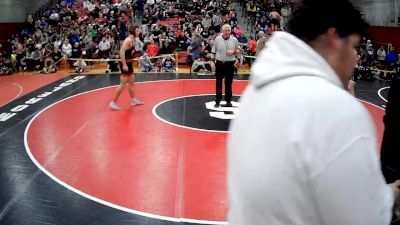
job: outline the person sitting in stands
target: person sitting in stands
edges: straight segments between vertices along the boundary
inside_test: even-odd
[[[202,55],[200,55],[200,57],[196,59],[193,63],[192,67],[192,71],[198,73],[198,75],[206,75],[212,71],[213,67],[212,61],[206,61],[205,57]]]
[[[55,73],[57,70],[58,69],[57,66],[54,61],[50,56],[51,55],[47,55],[44,62],[44,66],[42,71],[40,72],[45,73]]]
[[[86,62],[82,60],[82,57],[81,59],[76,61],[73,65],[75,68],[75,72],[79,73],[83,73],[87,67],[87,66]]]
[[[147,54],[151,57],[157,56],[158,54],[159,49],[158,45],[155,44],[154,40],[150,40],[150,44],[147,47],[147,51],[146,49]]]
[[[119,66],[118,68],[119,62],[114,60],[112,61],[108,61],[108,65],[106,71],[106,73],[113,72],[118,72],[119,70]],[[113,59],[119,59],[119,54],[117,53],[118,54],[114,54]]]
[[[165,72],[175,72],[175,66],[174,68],[175,59],[170,55],[169,55],[164,58],[163,59],[161,63],[162,65],[162,71]]]
[[[142,72],[149,72],[153,70],[153,65],[147,53],[145,53],[140,57],[139,58],[139,66]]]
[[[10,59],[5,59],[4,62],[0,63],[0,74],[3,75],[11,75],[13,71],[13,67],[11,62]]]

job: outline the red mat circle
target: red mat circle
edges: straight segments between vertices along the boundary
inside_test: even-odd
[[[226,173],[226,133],[217,133],[180,128],[158,120],[152,113],[153,107],[163,101],[181,96],[208,94],[214,93],[215,80],[174,80],[136,83],[136,92],[139,98],[145,102],[144,106],[130,107],[127,91],[121,96],[120,103],[123,111],[112,111],[107,107],[115,89],[111,87],[96,90],[73,96],[46,108],[33,119],[27,129],[25,139],[28,152],[38,166],[50,176],[68,188],[94,200],[122,210],[151,217],[170,220],[194,222],[225,221],[227,212]],[[375,106],[365,104],[374,117],[380,138],[383,131],[382,117],[385,111]],[[233,94],[240,95],[247,84],[247,81],[235,81]]]

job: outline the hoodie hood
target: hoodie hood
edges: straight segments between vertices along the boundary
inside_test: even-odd
[[[274,32],[270,39],[266,43],[266,45],[257,58],[252,67],[250,82],[256,87],[259,88],[279,80],[296,76],[316,76],[327,80],[335,85],[343,88],[343,85],[338,76],[324,58],[304,42],[291,34],[286,32]]]

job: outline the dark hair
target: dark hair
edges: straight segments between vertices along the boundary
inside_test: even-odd
[[[135,34],[136,36],[135,31],[136,29],[140,27],[138,26],[131,26],[129,30],[129,32],[130,34],[135,36],[136,38]]]
[[[362,18],[360,12],[347,0],[303,0],[296,4],[296,5],[292,15],[288,22],[288,32],[308,43],[316,39],[320,35],[326,32],[330,28],[336,28],[339,36],[344,37],[354,34],[365,35],[369,26]]]

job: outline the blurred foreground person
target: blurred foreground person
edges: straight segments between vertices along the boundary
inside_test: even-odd
[[[297,6],[288,24],[288,32],[274,32],[267,45],[257,58],[253,66],[249,85],[242,96],[239,116],[233,122],[228,142],[228,186],[230,207],[228,216],[230,225],[278,224],[293,225],[384,225],[390,223],[394,199],[399,197],[399,180],[387,186],[382,174],[379,163],[376,134],[374,124],[366,108],[346,90],[354,69],[357,58],[355,47],[359,45],[360,37],[368,27],[359,13],[348,0],[305,0]]]

